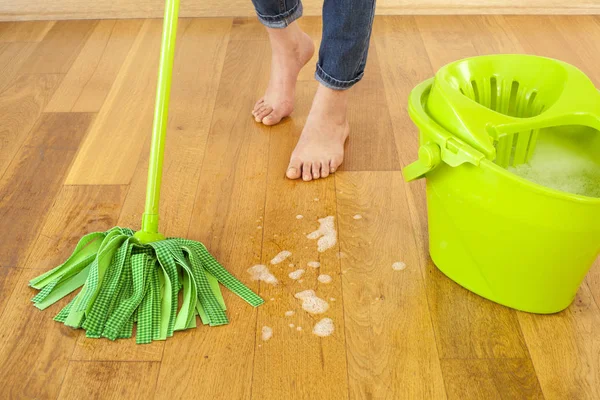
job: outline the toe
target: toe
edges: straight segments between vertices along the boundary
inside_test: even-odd
[[[325,178],[329,176],[330,171],[329,170],[329,163],[328,163],[324,161],[322,162],[321,163],[321,172],[320,174],[321,178]]]
[[[253,112],[256,112],[264,102],[264,98],[262,98],[258,100],[255,104],[253,108]]]
[[[256,122],[261,122],[264,118],[272,113],[273,109],[272,107],[268,106],[264,106],[255,114],[255,118]]]
[[[319,179],[320,177],[320,169],[321,167],[320,162],[315,162],[313,163],[312,164],[312,175],[313,179]]]
[[[339,166],[341,165],[342,161],[341,159],[337,158],[333,158],[330,162],[330,173],[335,173]]]
[[[302,164],[300,160],[295,158],[292,158],[286,172],[286,177],[293,180],[301,177],[301,166]]]
[[[302,172],[302,177],[303,181],[307,182],[312,180],[312,167],[311,163],[307,162],[306,161],[303,165]]]
[[[282,118],[276,110],[275,110],[262,119],[263,124],[268,125],[274,125],[280,122]]]

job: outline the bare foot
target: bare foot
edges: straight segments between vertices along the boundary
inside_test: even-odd
[[[298,75],[303,66],[311,59],[314,53],[314,45],[312,39],[299,28],[298,23],[294,22],[284,29],[275,29],[267,28],[269,35],[272,50],[271,73],[268,87],[265,94],[255,105],[252,114],[257,122],[261,122],[266,125],[275,125],[283,118],[291,114],[294,107],[295,88]]]
[[[290,179],[297,179],[301,177],[305,181],[310,181],[314,179],[325,178],[336,171],[343,161],[344,153],[344,146],[349,134],[349,127],[346,116],[348,92],[329,89],[319,84],[309,115],[298,143],[292,154],[286,175]]]

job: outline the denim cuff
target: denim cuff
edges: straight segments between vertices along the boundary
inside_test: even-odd
[[[351,80],[344,81],[336,79],[329,75],[317,64],[316,69],[315,75],[315,79],[326,87],[335,90],[344,90],[349,88],[362,79],[364,72],[361,72],[358,76]]]
[[[258,20],[264,25],[269,28],[275,28],[279,29],[284,28],[302,16],[303,11],[303,7],[301,1],[299,1],[290,9],[283,13],[274,16],[268,15],[263,15],[257,12]]]

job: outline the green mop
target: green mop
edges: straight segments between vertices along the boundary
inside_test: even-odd
[[[54,319],[70,327],[85,329],[87,337],[96,338],[105,337],[112,340],[132,337],[134,324],[137,323],[136,342],[141,344],[170,337],[174,331],[196,327],[196,314],[204,324],[215,326],[227,324],[226,308],[220,291],[219,282],[253,306],[261,305],[263,300],[223,268],[209,253],[203,244],[182,238],[166,238],[158,232],[158,212],[163,160],[179,5],[179,0],[166,0],[156,102],[149,167],[146,202],[140,231],[136,232],[128,228],[115,227],[105,232],[92,233],[83,237],[65,263],[30,281],[30,286],[41,291],[32,299],[36,307],[43,310],[82,286],[77,294],[58,314]],[[179,293],[182,289],[182,303],[179,307]]]

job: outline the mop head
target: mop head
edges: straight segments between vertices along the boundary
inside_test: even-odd
[[[263,300],[223,268],[209,253],[204,245],[198,242],[177,238],[171,238],[142,245],[133,237],[134,233],[131,229],[116,227],[106,232],[91,233],[83,237],[77,245],[73,253],[65,263],[30,281],[30,286],[41,291],[32,299],[36,307],[43,310],[82,286],[78,294],[59,312],[55,319],[70,327],[85,329],[87,337],[96,338],[105,337],[111,340],[132,337],[134,324],[137,323],[136,341],[140,345],[172,336],[174,331],[196,327],[196,314],[204,324],[215,326],[227,324],[226,308],[220,291],[219,282],[253,306],[259,306]],[[179,291],[183,300],[179,306]]]

